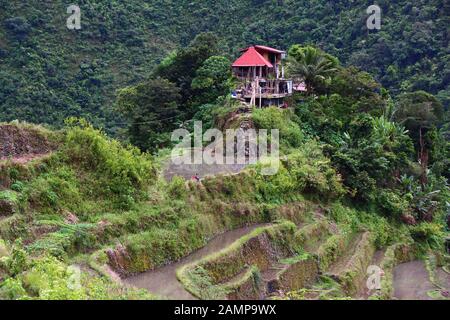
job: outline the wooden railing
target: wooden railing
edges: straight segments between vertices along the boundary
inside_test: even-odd
[[[253,95],[254,94],[258,96],[263,95],[287,95],[292,93],[292,81],[287,79],[254,79],[252,80],[244,80],[238,88],[241,94],[245,96]]]

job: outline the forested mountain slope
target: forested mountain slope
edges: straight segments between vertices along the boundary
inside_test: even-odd
[[[149,74],[156,62],[172,50],[185,45],[200,32],[213,31],[220,37],[224,54],[235,55],[237,49],[252,43],[259,43],[285,48],[295,43],[313,43],[339,58],[344,65],[355,65],[368,71],[394,93],[421,89],[437,95],[444,104],[448,104],[450,75],[449,26],[450,4],[448,0],[418,1],[375,1],[382,9],[381,31],[368,31],[366,27],[366,7],[371,4],[366,1],[240,0],[215,1],[185,0],[173,1],[167,0],[91,1],[81,0],[77,2],[81,9],[81,30],[71,31],[66,28],[68,1],[14,1],[0,0],[0,120],[18,119],[59,125],[68,116],[84,116],[97,125],[105,125],[111,133],[123,121],[113,114],[111,106],[116,89],[143,79]]]

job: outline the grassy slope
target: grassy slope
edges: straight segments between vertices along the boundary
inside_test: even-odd
[[[386,219],[344,207],[335,200],[342,190],[330,190],[328,186],[339,187],[338,178],[330,174],[330,168],[324,168],[323,159],[318,151],[304,155],[297,155],[294,163],[287,162],[276,176],[260,176],[257,168],[237,175],[205,179],[202,184],[176,179],[169,184],[156,177],[155,168],[156,161],[130,147],[125,149],[115,141],[108,139],[90,127],[82,124],[60,132],[60,149],[49,157],[24,165],[5,162],[1,164],[2,194],[14,194],[16,212],[0,221],[0,238],[6,241],[5,247],[8,252],[19,251],[31,264],[20,264],[16,254],[9,254],[1,266],[3,276],[25,288],[23,293],[11,294],[11,284],[2,287],[3,296],[15,298],[25,295],[44,298],[70,297],[62,289],[51,296],[44,295],[38,279],[47,268],[59,270],[62,266],[73,263],[85,266],[90,265],[101,272],[101,264],[109,261],[116,270],[125,273],[144,271],[176,260],[202,246],[215,234],[247,224],[288,219],[298,224],[305,213],[314,211],[317,206],[316,201],[329,210],[329,216],[347,228],[356,228],[360,223],[376,231],[379,247],[407,233],[399,233]],[[108,286],[114,286],[107,281],[96,285],[102,293],[100,297],[135,297],[135,293],[125,293]],[[58,272],[50,283],[59,283],[68,274]],[[307,170],[312,174],[308,177],[300,177],[295,174]],[[313,191],[309,179],[317,179]],[[46,260],[49,255],[57,258],[61,264],[55,260]],[[84,293],[77,297],[95,298]],[[30,278],[27,273],[39,274]],[[13,243],[20,238],[22,243]],[[310,144],[305,150],[313,148]]]

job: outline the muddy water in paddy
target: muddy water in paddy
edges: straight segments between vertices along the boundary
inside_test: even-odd
[[[394,268],[394,297],[401,300],[432,300],[427,294],[428,290],[436,289],[430,281],[428,272],[423,261],[417,260],[400,264]]]
[[[268,224],[258,224],[229,231],[217,236],[202,248],[183,258],[177,262],[152,270],[123,279],[122,281],[127,284],[140,288],[146,289],[153,293],[172,299],[182,299],[191,300],[196,298],[186,290],[176,277],[176,270],[185,265],[222,250],[244,235],[249,233],[258,227],[264,226]]]

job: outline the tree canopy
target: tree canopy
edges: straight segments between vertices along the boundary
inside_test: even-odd
[[[239,54],[239,49],[252,44],[261,44],[286,49],[295,44],[304,47],[311,44],[337,57],[343,66],[353,65],[369,73],[394,96],[402,92],[426,91],[434,95],[448,108],[450,101],[450,60],[447,35],[449,3],[442,0],[412,1],[402,0],[376,2],[382,9],[381,31],[371,31],[366,29],[367,1],[284,1],[222,0],[207,2],[198,0],[160,1],[133,0],[128,2],[99,0],[79,4],[82,14],[81,29],[76,31],[66,29],[65,3],[58,0],[43,5],[38,1],[19,1],[13,0],[0,3],[0,120],[7,121],[17,119],[60,126],[68,116],[83,116],[96,125],[104,127],[108,133],[116,133],[124,121],[110,107],[115,99],[115,90],[146,80],[158,64],[171,52],[179,48],[186,52],[165,60],[166,66],[160,75],[181,87],[182,100],[190,100],[188,93],[197,68],[210,55],[228,56],[231,60]],[[206,31],[214,32],[218,39],[217,46],[211,39],[192,51],[186,47],[199,34]],[[178,62],[183,60],[191,63],[183,72]],[[176,68],[181,73],[175,74],[167,68]],[[189,75],[184,72],[194,70]]]

